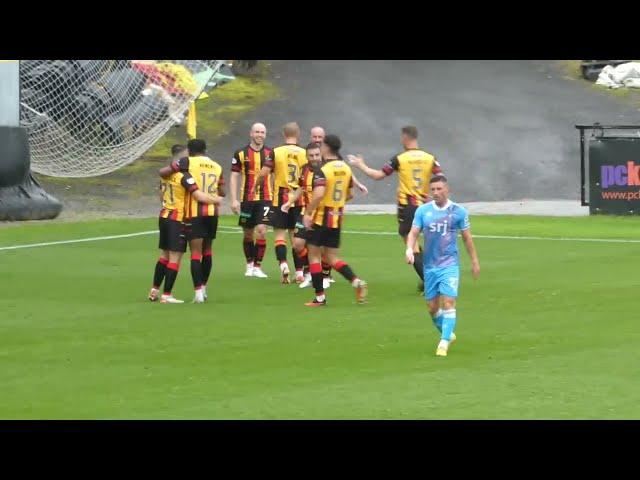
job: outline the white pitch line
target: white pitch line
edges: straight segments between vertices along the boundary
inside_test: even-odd
[[[590,242],[619,243],[640,243],[640,239],[608,239],[586,238],[556,237],[517,236],[485,235],[479,235],[473,234],[473,238],[520,240],[538,240],[561,241]],[[343,233],[351,234],[374,235],[397,235],[397,232],[356,231],[345,230]],[[221,226],[218,228],[225,228],[230,230],[224,233],[238,233],[242,230],[238,227]]]
[[[0,247],[0,251],[5,250],[12,250],[25,248],[40,247],[55,245],[78,243],[124,238],[146,235],[157,233],[157,229],[152,231],[147,231],[128,234],[99,237],[95,237],[60,241],[39,243]]]
[[[479,235],[473,234],[474,238],[487,239],[528,240],[584,242],[615,243],[640,243],[640,239],[609,239],[587,238],[553,237],[521,236],[480,235]],[[157,234],[157,230],[152,230],[127,234],[97,237],[48,242],[0,247],[0,251],[21,249],[87,242],[99,241],[133,237],[146,235]],[[371,235],[389,235],[396,236],[397,232],[354,231],[347,230],[342,233],[352,234]],[[242,230],[238,227],[220,226],[221,233],[240,233]]]
[[[640,239],[609,239],[587,238],[556,237],[546,237],[524,236],[508,236],[486,235],[475,235],[474,233],[473,238],[498,239],[529,240],[541,240],[562,241],[585,242],[617,243],[640,243]]]

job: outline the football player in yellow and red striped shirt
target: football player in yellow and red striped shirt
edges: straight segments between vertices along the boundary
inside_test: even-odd
[[[260,183],[256,185],[256,177],[264,165],[273,159],[273,149],[264,145],[267,129],[262,123],[256,123],[251,126],[249,144],[235,152],[232,159],[231,172],[231,206],[233,213],[240,213],[239,224],[243,229],[243,247],[247,265],[245,276],[250,277],[266,278],[268,276],[261,270],[261,265],[266,249],[266,226],[269,222],[269,216],[273,197],[271,188],[272,178],[270,174],[261,179]],[[238,198],[238,186],[240,190],[240,202]],[[254,231],[257,236],[254,244]]]
[[[154,270],[153,283],[150,291],[148,297],[150,301],[157,301],[160,287],[165,279],[170,257],[169,250],[160,246],[161,251]],[[163,233],[164,227],[162,218],[167,218],[163,216],[165,209],[165,194],[167,194],[167,179],[161,178],[159,187],[159,197],[161,205],[161,209],[159,217],[159,230],[161,238],[159,244],[167,246],[168,240],[166,239],[167,233]],[[172,157],[169,161],[174,161],[187,153],[186,146],[177,144],[171,147],[171,151]],[[177,236],[184,242],[184,235],[181,231]]]
[[[395,156],[379,170],[368,167],[361,156],[348,155],[351,164],[357,167],[373,180],[381,180],[392,174],[395,170],[398,174],[397,205],[398,232],[406,245],[407,236],[411,228],[415,212],[418,207],[428,201],[429,191],[429,182],[432,175],[443,173],[440,165],[433,155],[418,148],[418,129],[414,126],[404,126],[401,131],[401,140],[404,148],[403,152]],[[422,255],[416,255],[414,266],[415,270],[423,283],[423,276]],[[416,242],[416,253],[420,252]]]
[[[154,283],[149,296],[149,300],[156,301],[160,286],[164,277],[164,292],[160,299],[160,303],[185,303],[181,300],[175,299],[171,292],[177,276],[182,255],[186,250],[186,239],[183,220],[188,203],[192,197],[203,203],[209,204],[216,203],[218,199],[199,190],[195,179],[187,172],[178,171],[169,175],[163,182],[163,207],[159,216],[159,230],[160,234],[159,247],[163,253],[158,261],[154,274]]]
[[[313,189],[313,180],[315,171],[320,168],[322,161],[322,157],[320,151],[320,143],[311,143],[307,144],[306,151],[307,163],[302,167],[298,181],[298,187],[287,203],[283,204],[281,208],[282,212],[289,212],[294,205],[302,205],[297,217],[295,226],[293,243],[294,255],[294,259],[296,270],[296,281],[300,284],[300,288],[305,288],[310,285],[312,280],[308,270],[309,266],[308,257],[308,251],[306,247],[309,231],[305,229],[303,222],[303,217],[306,207],[311,201]]]
[[[316,125],[310,129],[310,141],[321,145],[326,135],[324,128],[318,125]],[[323,255],[321,265],[322,263],[323,274],[325,279],[324,284],[325,289],[330,287],[330,284],[335,282],[331,275],[331,267]],[[358,180],[353,172],[352,173],[353,183],[363,195],[368,195],[368,188]],[[304,282],[304,287],[308,286],[308,282]]]
[[[327,135],[321,146],[321,154],[325,163],[314,173],[312,200],[305,210],[304,225],[310,230],[308,242],[310,270],[316,295],[313,301],[305,304],[307,306],[326,306],[326,301],[324,291],[321,261],[323,250],[330,265],[348,280],[356,290],[356,298],[358,303],[364,303],[366,297],[367,287],[366,282],[358,278],[348,264],[338,258],[340,238],[344,206],[347,200],[353,197],[353,186],[351,169],[340,157],[341,140],[335,135]]]
[[[272,207],[270,215],[270,225],[274,228],[275,250],[276,257],[281,271],[281,280],[283,284],[289,284],[289,269],[286,257],[286,239],[288,230],[291,243],[293,243],[293,235],[297,219],[302,207],[301,199],[297,200],[294,205],[285,211],[281,210],[282,205],[288,203],[290,198],[298,187],[298,183],[301,170],[307,162],[306,150],[298,145],[300,129],[296,122],[290,122],[283,126],[282,132],[285,143],[273,149],[273,156],[271,161],[265,162],[263,167],[256,177],[256,183],[260,183],[263,178],[273,172],[274,184],[274,191]],[[295,265],[299,264],[295,250],[292,250]],[[296,277],[297,281],[301,282],[303,278]]]
[[[191,139],[188,144],[189,156],[181,158],[171,164],[171,170],[188,172],[193,176],[201,190],[216,197],[219,201],[215,204],[208,204],[199,202],[193,197],[189,198],[186,205],[185,218],[186,233],[191,252],[191,272],[195,292],[194,303],[202,303],[208,298],[206,289],[212,266],[212,242],[216,238],[218,223],[220,198],[224,196],[224,181],[222,167],[218,163],[206,156],[206,141],[199,139]]]

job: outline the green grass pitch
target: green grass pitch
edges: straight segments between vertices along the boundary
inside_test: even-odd
[[[270,279],[245,278],[240,236],[230,228],[236,219],[224,216],[214,248],[214,264],[208,304],[160,305],[146,300],[156,256],[157,235],[0,251],[0,419],[589,419],[640,418],[640,340],[638,290],[640,283],[640,243],[621,243],[475,238],[482,269],[480,281],[471,280],[468,258],[460,242],[462,270],[457,329],[458,341],[445,359],[434,356],[438,335],[428,316],[424,299],[416,293],[416,275],[403,259],[404,249],[396,235],[343,234],[343,257],[370,286],[368,305],[356,305],[352,288],[336,273],[336,283],[327,291],[329,307],[309,310],[302,305],[313,297],[311,289],[279,285],[271,232],[264,267]],[[473,234],[554,237],[639,239],[640,218],[561,218],[480,216],[471,218]],[[69,223],[13,225],[0,229],[0,248],[15,245],[130,233],[156,229],[157,219],[135,220],[127,219]],[[345,231],[395,232],[393,215],[357,216],[347,216]],[[174,292],[179,299],[192,300],[188,259],[184,259]]]

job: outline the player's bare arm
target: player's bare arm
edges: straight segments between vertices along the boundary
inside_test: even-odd
[[[165,178],[169,177],[174,171],[171,165],[168,165],[163,167],[158,170],[158,173],[160,177]]]
[[[230,183],[231,205],[232,212],[239,215],[240,209],[240,203],[238,200],[238,187],[241,174],[240,172],[235,172],[231,171]]]
[[[407,248],[405,253],[407,264],[414,264],[414,253],[416,242],[420,234],[420,228],[413,226],[412,227],[407,237],[406,244]]]
[[[291,206],[292,208],[301,196],[302,196],[303,190],[301,187],[298,187],[289,198],[288,202],[284,203],[281,207],[281,210],[286,213],[290,210]]]
[[[188,162],[185,158],[173,160],[170,164],[159,169],[158,174],[163,178],[167,178],[173,173],[177,172],[181,170],[186,172],[188,169]]]
[[[369,177],[375,180],[382,180],[387,176],[383,170],[378,170],[371,168],[367,166],[362,155],[353,155],[349,154],[347,157],[350,164],[358,168]],[[355,176],[354,179],[355,182]]]
[[[471,260],[472,266],[472,275],[474,279],[478,279],[480,272],[480,267],[479,262],[470,229],[461,231],[461,233],[465,247],[468,253]]]
[[[326,186],[318,186],[313,189],[313,194],[312,199],[309,205],[306,210],[303,221],[305,228],[312,228],[313,224],[313,214],[322,200],[325,194]]]
[[[360,191],[362,193],[365,195],[368,194],[368,188],[363,184],[356,178],[355,174],[352,174],[352,178],[355,185]]]
[[[199,202],[207,204],[211,204],[218,205],[222,202],[222,197],[215,195],[211,195],[200,190],[195,190],[192,194],[193,198]]]
[[[346,200],[348,201],[354,198],[354,196],[353,187],[350,187],[347,194]]]
[[[223,172],[221,172],[220,177],[218,181],[217,191],[217,195],[221,197],[226,197],[225,181]]]

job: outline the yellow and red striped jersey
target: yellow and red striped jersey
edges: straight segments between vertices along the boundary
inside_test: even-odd
[[[296,204],[302,206],[302,213],[304,213],[305,207],[311,202],[313,189],[313,181],[315,172],[318,168],[313,167],[311,163],[307,163],[302,167],[298,183],[302,190],[302,194]]]
[[[273,149],[273,156],[271,160],[263,164],[270,168],[273,173],[274,179],[274,189],[273,206],[279,206],[288,202],[290,193],[298,188],[298,182],[301,169],[307,162],[306,153],[305,149],[295,144],[285,144]],[[296,205],[302,205],[301,200],[297,201]]]
[[[262,200],[271,201],[273,198],[271,187],[273,174],[269,174],[262,179],[259,185],[255,185],[255,177],[265,164],[271,162],[273,158],[273,150],[269,147],[265,146],[260,150],[254,150],[249,144],[241,149],[237,150],[234,154],[232,161],[231,171],[241,173],[241,186],[240,197],[241,201],[255,201]],[[249,193],[253,188],[253,196],[249,199]]]
[[[172,174],[162,182],[163,196],[162,202],[163,206],[159,216],[162,218],[168,218],[172,220],[183,221],[187,202],[190,197],[190,193],[198,189],[198,186],[194,178],[187,172],[183,172],[179,171]]]
[[[390,175],[397,170],[399,179],[397,194],[397,200],[399,205],[420,205],[424,203],[428,200],[429,192],[429,182],[432,174],[437,174],[442,172],[440,165],[434,156],[422,150],[416,149],[409,149],[404,152],[395,156],[386,164],[381,168],[386,175]]]
[[[174,171],[178,170],[184,172],[189,172],[196,182],[199,189],[204,192],[213,195],[217,195],[219,186],[224,185],[223,171],[221,165],[208,157],[204,156],[193,156],[191,157],[184,157],[173,163],[172,167]],[[199,202],[195,199],[190,194],[186,204],[185,218],[215,216],[219,216],[219,206]]]
[[[320,168],[315,171],[313,182],[313,187],[325,186],[325,191],[324,196],[313,215],[314,224],[331,228],[340,228],[342,224],[343,211],[349,192],[353,185],[351,168],[342,160],[329,160]]]

